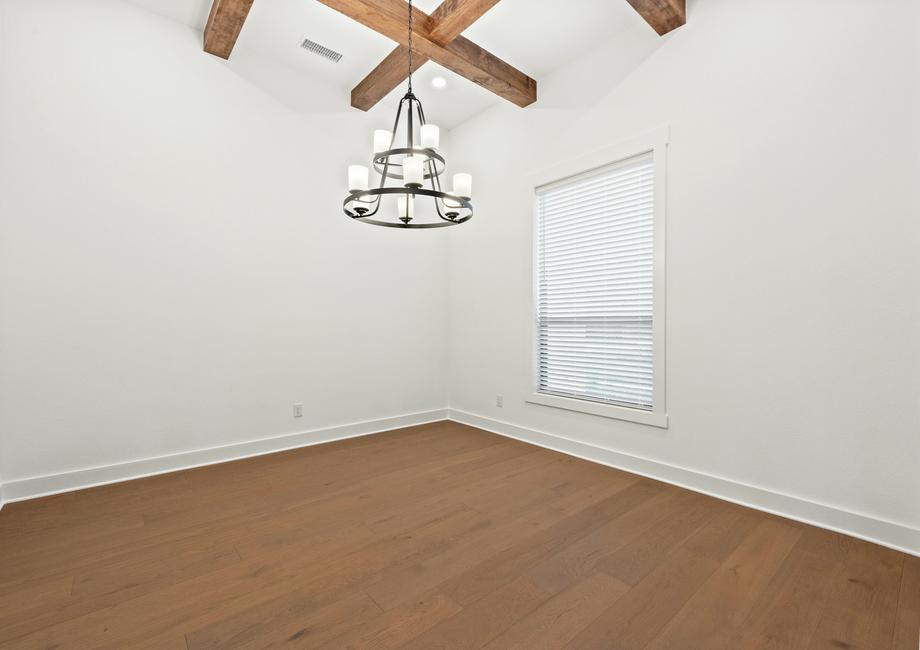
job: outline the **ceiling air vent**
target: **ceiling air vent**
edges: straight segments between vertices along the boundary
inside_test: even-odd
[[[342,58],[342,54],[319,44],[309,39],[305,38],[301,44],[301,47],[306,50],[336,63]]]

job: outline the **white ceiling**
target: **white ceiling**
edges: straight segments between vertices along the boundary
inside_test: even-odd
[[[396,46],[392,41],[327,7],[316,0],[255,0],[232,57],[256,55],[295,69],[307,80],[324,83],[342,92],[342,98]],[[502,0],[464,33],[466,37],[539,81],[555,69],[622,31],[645,24],[625,0]],[[430,61],[414,75],[416,92],[426,105],[426,113],[444,127],[451,128],[502,99]],[[212,0],[127,0],[134,4],[200,30],[204,27]],[[304,37],[344,54],[340,62],[333,63],[299,48]],[[416,0],[415,5],[429,14],[440,4],[440,0]],[[437,91],[430,85],[431,78],[439,75],[448,80],[446,88]],[[405,91],[399,87],[383,101],[394,106]]]

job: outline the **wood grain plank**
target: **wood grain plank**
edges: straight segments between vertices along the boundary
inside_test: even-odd
[[[688,549],[720,561],[728,556],[748,535],[754,527],[766,519],[764,514],[739,506],[728,504],[724,509],[716,513],[708,522],[685,541],[682,546]],[[778,520],[790,525],[795,525],[787,520]]]
[[[520,577],[511,583],[493,592],[479,601],[463,609],[457,614],[427,631],[403,647],[407,649],[456,648],[478,648],[503,632],[521,618],[527,615],[550,596],[525,577]]]
[[[865,542],[854,540],[844,565],[831,579],[831,591],[822,616],[809,647],[813,650],[821,648],[844,648],[858,650],[890,647],[893,641],[894,629],[904,558],[903,554]]]
[[[894,650],[914,650],[920,647],[920,557],[907,555],[904,559],[893,645]]]
[[[137,640],[131,644],[131,650],[188,650],[188,646],[184,635],[179,635],[169,632],[164,633],[142,639]]]
[[[675,490],[664,490],[620,516],[608,522],[593,532],[575,541],[531,568],[527,573],[535,583],[552,593],[556,593],[581,579],[598,572],[598,564],[641,536],[650,526],[676,515],[685,505]]]
[[[228,59],[238,38],[250,10],[253,0],[213,0],[212,5],[203,35],[204,51],[224,59]]]
[[[116,594],[121,600],[144,592],[138,589],[168,584],[216,570],[239,562],[240,558],[233,544],[222,542],[215,543],[205,537],[197,537],[169,545],[143,549],[140,553],[130,551],[101,563],[81,568],[74,576],[72,594],[77,598],[85,598],[99,595]]]
[[[686,0],[627,0],[633,7],[659,35],[664,35],[686,23]]]
[[[370,649],[381,650],[401,647],[442,621],[459,613],[462,609],[441,592],[434,591],[420,597],[411,599],[405,603],[363,624],[354,627],[347,633],[336,638],[321,647],[331,650],[361,650]]]
[[[598,573],[586,578],[550,599],[484,647],[490,650],[549,650],[562,647],[602,613],[614,602],[628,592],[629,586],[606,574]]]
[[[457,526],[476,525],[471,517],[458,515],[409,534],[390,537],[371,545],[360,543],[360,547],[348,552],[348,538],[322,546],[305,545],[285,555],[271,554],[257,562],[250,562],[220,570],[75,618],[68,618],[62,622],[11,640],[12,647],[41,647],[66,639],[73,643],[91,647],[102,639],[107,643],[126,645],[136,639],[170,630],[188,633],[207,629],[206,636],[215,632],[209,626],[218,626],[219,634],[228,635],[270,617],[286,607],[307,615],[340,599],[354,595],[363,580],[390,563],[419,552],[420,545],[430,545],[433,552],[439,542],[449,541]]]
[[[331,559],[320,571],[316,571],[306,580],[293,580],[292,591],[279,594],[258,604],[199,629],[189,635],[190,646],[203,647],[235,647],[276,641],[276,630],[291,630],[291,635],[299,631],[298,623],[300,619],[309,620],[314,611],[340,599],[342,593],[366,596],[360,589],[363,579],[391,563],[410,556],[423,556],[466,531],[477,528],[482,519],[480,514],[467,510],[443,519],[406,535],[397,535],[383,543],[372,545],[344,557]],[[310,635],[310,644],[317,644],[315,633]],[[274,595],[274,589],[270,588],[265,595]]]
[[[106,643],[124,644],[130,639],[144,638],[181,630],[183,633],[257,605],[265,600],[294,591],[303,572],[294,561],[277,556],[270,561],[242,562],[197,576],[190,575],[184,580],[174,584],[162,585],[130,599],[122,599],[118,592],[92,597],[76,598],[59,608],[30,611],[28,616],[22,616],[0,629],[0,647],[43,647],[66,641],[78,647],[94,647]],[[301,549],[297,559],[307,565],[321,563],[341,550],[348,551],[348,538],[343,538],[332,544]]]
[[[684,491],[678,495],[679,505],[678,512],[649,528],[640,538],[633,541],[598,563],[598,568],[607,572],[628,584],[635,585],[656,568],[668,554],[704,525],[726,505],[718,500],[688,491]]]
[[[369,73],[351,90],[350,96],[351,106],[366,112],[372,108],[391,92],[405,82],[408,78],[409,50],[406,45],[398,45]],[[413,69],[417,70],[430,59],[419,54],[413,56]]]
[[[616,482],[600,484],[572,494],[559,497],[527,512],[523,512],[513,520],[499,523],[475,536],[471,536],[443,552],[407,566],[395,566],[381,573],[373,583],[366,588],[368,592],[386,611],[396,606],[409,597],[423,593],[482,563],[484,559],[500,553],[518,541],[548,528],[621,490],[622,486]]]
[[[844,563],[847,559],[852,548],[857,540],[833,531],[815,527],[806,527],[800,540],[797,544],[797,548],[837,563]]]
[[[733,636],[753,609],[759,598],[800,537],[800,527],[775,520],[765,520],[751,531],[711,577],[707,580],[649,646],[649,650],[685,650],[689,648],[698,648],[734,650]]]
[[[431,15],[432,23],[429,36],[434,42],[444,46],[452,41],[478,20],[490,9],[497,4],[499,0],[443,0]]]
[[[739,632],[731,647],[738,650],[785,649],[807,648],[818,624],[829,593],[830,576],[839,569],[839,564],[834,559],[813,554],[794,547]]]
[[[701,586],[718,568],[719,562],[685,549],[677,549],[664,560],[656,569],[611,606],[572,640],[565,648],[584,650],[595,648],[604,649],[630,650],[643,648],[655,637]]]
[[[31,611],[44,611],[60,606],[70,600],[74,581],[73,575],[65,575],[11,584],[0,588],[0,628],[12,621],[20,619]]]
[[[186,635],[188,650],[232,648],[243,650],[284,647],[316,647],[340,635],[350,627],[371,620],[382,611],[366,594],[358,593],[344,598],[332,600],[323,606],[316,606],[323,601],[314,594],[306,593],[302,601],[299,597],[289,598],[279,612],[275,603],[267,610],[262,611],[269,615],[250,620],[246,628],[220,622]]]
[[[442,583],[439,588],[454,600],[463,606],[476,601],[522,574],[571,543],[601,527],[607,520],[621,516],[658,493],[658,487],[643,481],[631,484],[607,498],[589,506],[542,531],[535,533],[497,553],[460,574]]]

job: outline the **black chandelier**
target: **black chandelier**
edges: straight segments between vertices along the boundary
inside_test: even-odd
[[[369,187],[369,168],[362,165],[350,165],[348,169],[348,195],[343,204],[345,214],[354,220],[375,225],[400,228],[434,228],[456,225],[472,219],[471,189],[472,179],[471,174],[454,174],[453,179],[453,191],[449,193],[442,190],[441,178],[446,168],[445,158],[438,152],[440,135],[439,127],[427,123],[421,102],[412,92],[412,0],[409,0],[408,39],[408,91],[400,101],[392,131],[378,130],[374,132],[373,168],[379,175],[379,187]],[[427,217],[415,208],[416,197],[432,199],[436,211]],[[405,115],[406,147],[395,147],[400,120]],[[396,198],[395,210],[390,210],[393,206],[385,206],[382,197],[393,194]],[[388,178],[400,181],[387,186]]]

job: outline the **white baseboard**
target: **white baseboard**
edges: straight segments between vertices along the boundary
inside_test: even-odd
[[[448,419],[573,456],[655,479],[746,506],[859,538],[920,557],[920,529],[717,476],[609,449],[455,409],[437,409],[428,411],[342,425],[109,465],[81,469],[57,474],[10,480],[0,484],[0,508],[7,503],[202,466],[372,434],[405,427]]]
[[[56,474],[4,481],[1,487],[0,504],[29,499],[96,486],[197,467],[372,434],[447,419],[447,408],[427,411],[294,433],[220,446],[101,466],[80,469]]]
[[[914,555],[920,556],[920,529],[790,495],[693,470],[581,442],[570,440],[559,436],[455,409],[449,409],[448,418],[455,421],[573,456],[658,480],[759,510],[855,537]]]

